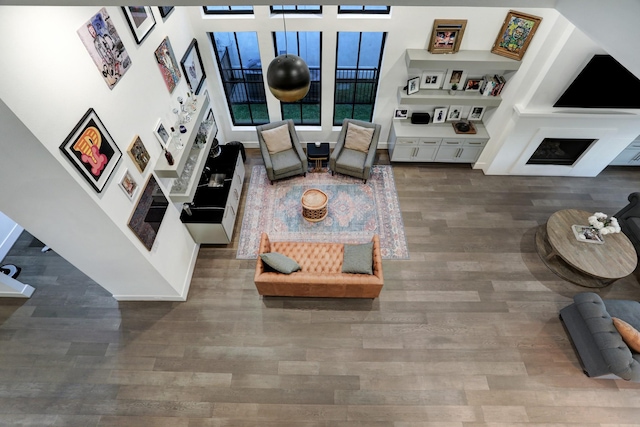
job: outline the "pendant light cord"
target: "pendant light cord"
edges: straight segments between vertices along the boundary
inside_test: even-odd
[[[288,53],[288,44],[287,35],[286,24],[284,7],[283,5],[283,12],[282,10],[283,20],[284,31],[285,43],[285,57],[287,57]]]

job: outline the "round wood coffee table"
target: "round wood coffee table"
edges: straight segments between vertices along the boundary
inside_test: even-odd
[[[562,278],[576,284],[587,287],[598,288],[606,286],[618,279],[629,275],[635,270],[637,263],[637,256],[633,245],[623,233],[610,234],[604,235],[604,244],[589,243],[580,241],[576,238],[572,229],[572,225],[588,225],[588,217],[593,213],[572,209],[558,211],[551,216],[547,223],[538,227],[536,234],[536,246],[538,253],[549,269]]]
[[[328,197],[325,193],[318,189],[309,189],[304,192],[301,199],[302,209],[302,215],[307,221],[316,222],[323,220],[327,215],[328,211],[327,207],[328,203]]]

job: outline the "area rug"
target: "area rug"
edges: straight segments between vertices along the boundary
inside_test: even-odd
[[[272,241],[288,241],[362,243],[370,241],[374,233],[380,235],[382,259],[409,259],[409,254],[395,184],[392,167],[387,165],[374,165],[366,185],[362,180],[338,174],[332,177],[330,173],[307,173],[306,177],[300,176],[277,181],[270,185],[264,165],[253,166],[245,207],[237,254],[237,259],[253,259],[257,258],[261,233],[266,232]],[[319,189],[328,195],[328,215],[320,222],[309,222],[302,217],[301,199],[303,192],[311,188]]]

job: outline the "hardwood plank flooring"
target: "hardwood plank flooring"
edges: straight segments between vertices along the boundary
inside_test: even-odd
[[[236,224],[234,239],[229,246],[204,245],[200,250],[187,302],[116,302],[107,292],[53,252],[41,253],[42,244],[25,232],[4,261],[22,266],[21,280],[37,288],[31,300],[0,299],[0,426],[271,427],[519,427],[616,427],[640,425],[640,384],[585,377],[557,315],[577,292],[591,290],[566,282],[549,271],[535,253],[534,232],[554,211],[568,207],[613,214],[626,204],[628,194],[637,190],[639,171],[634,168],[609,168],[596,178],[488,176],[465,165],[423,164],[395,164],[394,171],[411,259],[384,261],[385,286],[377,300],[261,299],[253,286],[254,260],[235,260],[241,220]],[[606,288],[594,290],[607,298],[640,299],[638,271]],[[258,150],[249,149],[245,172],[262,163]],[[388,155],[380,150],[378,163],[389,164]]]

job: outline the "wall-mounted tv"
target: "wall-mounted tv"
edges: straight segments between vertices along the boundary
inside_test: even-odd
[[[554,105],[554,107],[588,108],[640,109],[640,80],[617,61],[611,55],[594,55],[593,57]]]

